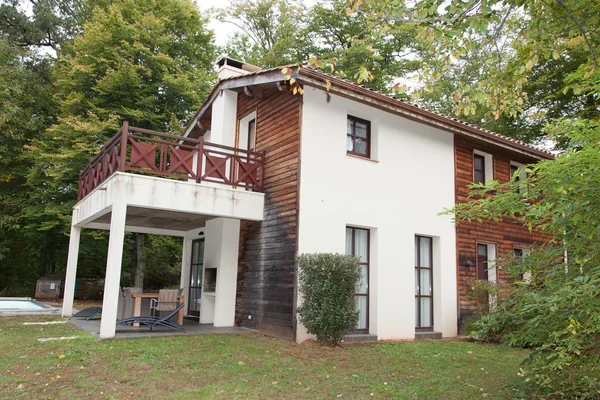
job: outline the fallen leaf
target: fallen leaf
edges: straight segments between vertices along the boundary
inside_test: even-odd
[[[56,375],[56,379],[60,379],[62,377],[60,375]]]
[[[66,357],[64,356],[66,355],[62,354],[57,357],[60,359],[62,359]]]
[[[244,365],[247,364],[243,361],[240,361],[239,360],[238,365]]]

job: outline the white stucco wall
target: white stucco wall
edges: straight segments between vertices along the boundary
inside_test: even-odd
[[[415,338],[415,322],[414,235],[434,236],[434,330],[448,337],[457,334],[456,259],[455,230],[449,216],[437,216],[445,208],[453,207],[454,201],[454,151],[452,134],[333,95],[328,100],[325,92],[307,87],[303,99],[301,145],[301,173],[298,253],[322,252],[345,253],[345,226],[371,228],[370,303],[370,333],[381,339]],[[372,121],[372,161],[346,155],[346,126],[347,114]],[[296,340],[301,341],[309,337],[299,323]]]

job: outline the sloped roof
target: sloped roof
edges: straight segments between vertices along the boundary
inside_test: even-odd
[[[331,83],[329,92],[351,98],[377,108],[396,113],[413,120],[466,136],[504,147],[510,150],[521,152],[538,159],[551,159],[555,156],[548,151],[526,143],[491,131],[455,118],[444,115],[421,107],[388,94],[380,92],[324,72],[306,65],[293,64],[255,71],[244,75],[231,77],[220,80],[212,89],[205,101],[188,124],[184,130],[184,134],[188,134],[192,127],[209,107],[220,90],[239,88],[271,82],[283,82],[282,68],[291,68],[290,76],[302,84],[327,90],[327,80]]]

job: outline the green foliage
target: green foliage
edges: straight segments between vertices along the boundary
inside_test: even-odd
[[[497,309],[477,322],[473,336],[481,340],[504,341],[511,345],[533,348],[531,356],[524,365],[521,374],[525,379],[524,389],[531,396],[551,398],[597,398],[600,392],[600,250],[597,245],[600,208],[600,124],[594,121],[568,121],[562,120],[552,128],[553,132],[566,140],[569,145],[566,151],[554,160],[544,161],[529,167],[528,178],[505,183],[491,182],[486,186],[476,185],[473,195],[478,201],[457,205],[454,210],[457,221],[514,218],[529,227],[546,233],[552,240],[550,244],[536,247],[520,262],[509,263],[503,267],[516,281],[525,272],[531,272],[531,279],[515,284],[504,301],[499,302]]]
[[[299,271],[299,290],[302,294],[303,301],[301,306],[297,310],[302,324],[307,328],[308,333],[314,334],[319,342],[335,344],[341,342],[346,332],[356,327],[359,315],[354,304],[354,294],[360,278],[359,260],[355,257],[337,254],[315,253],[317,254],[303,254],[298,257]]]
[[[8,37],[16,44],[20,46],[49,47],[56,49],[62,44],[72,39],[75,34],[79,32],[82,23],[88,15],[92,1],[76,0],[39,0],[35,1],[13,0],[5,0],[0,3],[0,32]]]
[[[264,68],[280,66],[299,62],[308,58],[309,39],[306,35],[306,10],[301,1],[295,0],[290,1],[280,0],[233,0],[226,8],[215,10],[216,15],[221,21],[233,24],[242,31],[231,38],[223,50],[229,56]]]
[[[30,13],[19,0],[0,4],[0,241],[1,287],[8,285],[18,294],[30,295],[36,279],[46,272],[60,272],[65,267],[71,213],[76,197],[79,172],[118,129],[120,121],[127,119],[137,126],[176,133],[200,104],[211,85],[210,73],[215,56],[212,33],[206,29],[207,21],[190,0],[155,0],[113,2],[109,0],[71,1],[41,1],[33,3]],[[78,276],[103,277],[107,245],[105,232],[82,232]],[[38,56],[29,46],[51,46],[57,50],[58,59]],[[180,241],[170,238],[171,242],[164,250],[180,252]],[[124,255],[124,264],[132,263],[130,239]],[[149,250],[158,260],[167,258],[158,247]],[[171,271],[175,264],[167,263],[161,266]],[[129,269],[123,268],[125,279]]]
[[[315,5],[310,11],[307,33],[315,44],[311,50],[311,55],[317,60],[314,64],[343,78],[354,80],[370,88],[386,92],[393,86],[396,79],[407,77],[420,68],[422,62],[415,56],[425,50],[416,38],[418,32],[416,24],[408,23],[395,24],[395,30],[380,34],[369,29],[369,15],[372,9],[368,4],[364,5],[360,12],[352,13],[348,12],[348,0],[329,0]]]

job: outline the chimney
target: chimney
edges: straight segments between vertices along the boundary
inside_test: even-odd
[[[224,57],[217,62],[218,70],[218,79],[221,80],[254,72],[261,70],[259,67],[232,59],[228,57]]]

